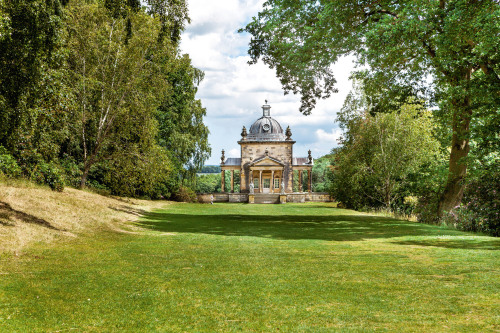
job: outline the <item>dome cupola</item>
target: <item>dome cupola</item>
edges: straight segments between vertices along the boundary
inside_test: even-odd
[[[262,106],[263,112],[263,116],[254,122],[250,128],[247,140],[254,141],[285,141],[285,136],[283,130],[280,124],[274,119],[270,116],[270,112],[271,106],[267,104],[267,99],[266,104]]]

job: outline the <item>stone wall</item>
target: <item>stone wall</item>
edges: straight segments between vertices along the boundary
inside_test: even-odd
[[[306,193],[306,196],[305,201],[318,202],[332,202],[333,200],[333,198],[331,198],[330,194],[325,192],[326,193],[320,192],[313,192],[311,193]]]
[[[328,193],[324,193],[318,192],[309,193],[305,192],[306,193],[287,193],[287,197],[286,202],[296,203],[313,202],[332,202],[333,200]],[[221,202],[244,203],[248,202],[248,193],[214,193],[214,202]],[[210,203],[210,198],[211,194],[209,193],[207,194],[198,194],[198,202],[203,203]]]
[[[212,201],[217,202],[229,202],[229,193],[213,193],[214,200]],[[213,194],[209,193],[206,193],[202,194],[198,194],[197,196],[199,204],[200,203],[210,203],[211,201],[210,196]]]
[[[306,200],[306,194],[304,193],[290,193],[292,194],[287,194],[287,202],[296,203],[304,203]]]
[[[229,196],[229,202],[236,203],[244,203],[248,202],[248,194],[244,193],[230,193]]]

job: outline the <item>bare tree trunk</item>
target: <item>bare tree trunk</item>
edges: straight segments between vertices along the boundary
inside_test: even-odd
[[[90,168],[91,164],[89,163],[85,163],[84,170],[81,179],[80,185],[80,189],[81,189],[85,188],[86,184],[86,182]]]
[[[84,169],[82,175],[80,184],[80,188],[82,189],[86,186],[86,182],[91,166],[96,162],[97,156],[98,153],[100,149],[101,143],[99,142],[93,151],[89,158],[84,160]]]
[[[470,105],[470,98],[467,96],[458,101],[453,102],[455,108],[452,122],[453,130],[452,143],[449,161],[448,179],[439,201],[437,214],[439,218],[446,212],[450,211],[461,203],[465,186],[465,179],[467,168],[467,163],[466,159],[470,149],[469,143],[470,133],[470,123],[472,116],[472,111]],[[470,78],[470,71],[467,76]]]

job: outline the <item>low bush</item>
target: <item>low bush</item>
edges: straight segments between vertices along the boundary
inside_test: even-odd
[[[2,146],[0,146],[0,173],[1,173],[9,178],[14,178],[20,176],[21,172],[21,169],[17,163],[16,159]]]
[[[42,161],[34,166],[30,173],[30,179],[38,183],[48,185],[52,190],[60,192],[64,191],[64,174],[55,163],[48,163]]]
[[[180,186],[178,190],[174,194],[172,198],[174,201],[185,202],[190,202],[192,203],[197,201],[197,197],[195,192],[190,188],[184,186]]]
[[[443,216],[439,220],[436,215],[438,204],[438,195],[434,193],[420,198],[419,203],[416,209],[416,214],[419,222],[434,224],[444,224],[463,231],[481,232],[489,234],[493,236],[500,236],[500,170],[493,168],[481,170],[479,176],[471,177],[465,189],[462,204]]]
[[[465,230],[485,232],[494,236],[500,236],[500,169],[493,167],[482,172],[480,176],[470,182],[467,186],[464,195],[464,204],[457,209],[457,222],[460,229]]]

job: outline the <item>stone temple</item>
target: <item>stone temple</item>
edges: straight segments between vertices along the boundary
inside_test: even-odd
[[[263,112],[262,116],[253,123],[248,131],[244,126],[238,143],[241,148],[241,158],[226,158],[223,149],[221,158],[222,182],[222,192],[234,193],[234,172],[240,172],[240,193],[259,194],[285,194],[294,192],[293,185],[294,171],[299,180],[303,179],[305,172],[307,172],[307,190],[310,194],[312,187],[312,174],[313,160],[310,149],[307,157],[294,157],[293,146],[295,142],[292,138],[292,133],[289,126],[285,131],[277,120],[271,117],[271,106],[266,103],[262,106]],[[230,189],[224,189],[226,171],[230,171]],[[303,192],[302,185],[303,181],[298,181],[298,192]]]

